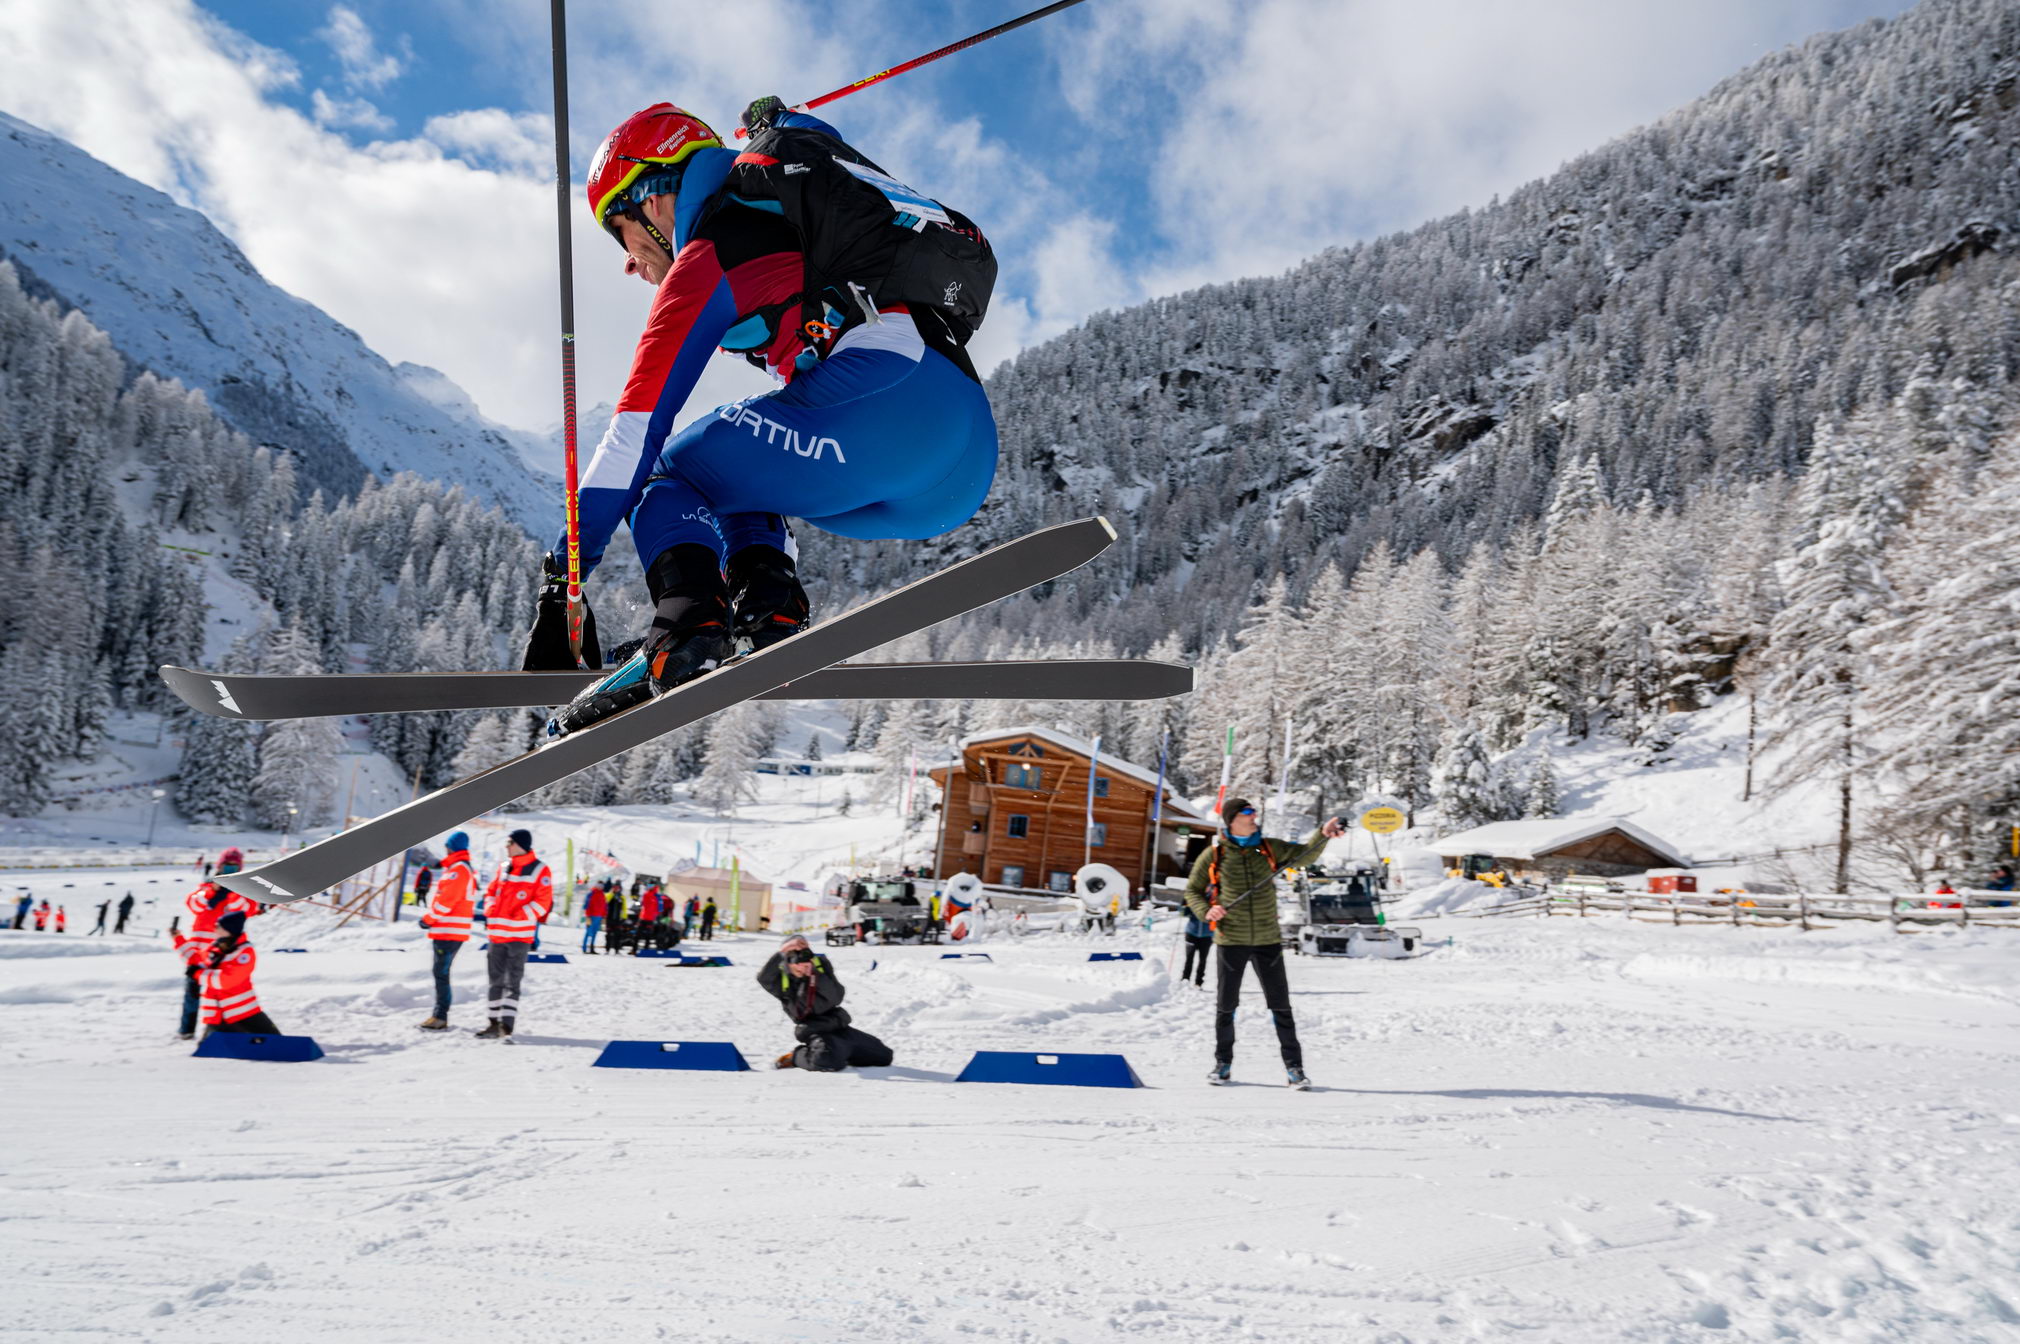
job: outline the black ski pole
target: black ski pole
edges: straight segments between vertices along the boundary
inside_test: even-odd
[[[553,75],[563,401],[564,474],[566,534],[567,622],[571,651],[578,666],[584,665],[583,652],[584,599],[581,587],[577,415],[570,195],[572,183],[569,162],[568,138],[565,0],[551,0],[552,69]]]

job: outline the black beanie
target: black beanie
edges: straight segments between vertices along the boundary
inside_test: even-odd
[[[533,851],[533,838],[530,830],[522,828],[513,830],[508,837],[511,842],[516,844],[529,853]]]
[[[1220,813],[1224,827],[1230,825],[1234,817],[1252,806],[1247,800],[1240,798],[1230,798],[1221,806]]]

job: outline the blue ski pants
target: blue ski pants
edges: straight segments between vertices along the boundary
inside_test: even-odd
[[[776,391],[719,408],[667,440],[630,522],[642,564],[648,565],[669,546],[706,544],[725,557],[754,542],[789,548],[782,514],[799,517],[827,532],[858,539],[922,539],[946,532],[973,517],[993,482],[997,457],[997,430],[984,390],[942,355],[915,344],[911,350],[844,346]]]

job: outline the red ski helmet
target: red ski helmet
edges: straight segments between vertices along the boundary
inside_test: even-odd
[[[226,848],[219,856],[218,863],[237,863],[242,864],[244,860],[243,852],[236,846]]]
[[[591,163],[586,184],[588,202],[598,225],[615,235],[614,216],[637,208],[640,199],[633,190],[641,181],[669,173],[677,179],[680,168],[694,151],[707,147],[721,147],[722,141],[706,123],[672,104],[660,102],[627,118],[606,138]]]

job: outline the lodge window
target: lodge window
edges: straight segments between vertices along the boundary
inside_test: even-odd
[[[1010,887],[1023,887],[1025,878],[1025,871],[1022,866],[1012,865],[1004,865],[1001,870],[1001,884]]]
[[[1063,870],[1053,870],[1048,875],[1047,885],[1049,890],[1060,893],[1067,893],[1071,891],[1071,874]]]
[[[1022,764],[1010,764],[1005,767],[1004,783],[1009,787],[1035,790],[1039,788],[1043,772],[1037,766]]]
[[[1089,828],[1089,843],[1091,847],[1102,847],[1106,845],[1108,827],[1105,823],[1094,823]]]
[[[1007,819],[1007,833],[1010,838],[1027,838],[1029,833],[1029,816],[1024,814],[1010,814]]]
[[[1110,784],[1110,779],[1107,777],[1095,776],[1093,792],[1095,797],[1105,798],[1109,796]]]

